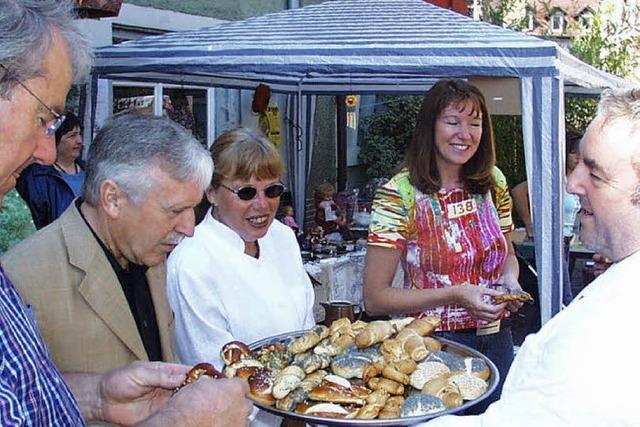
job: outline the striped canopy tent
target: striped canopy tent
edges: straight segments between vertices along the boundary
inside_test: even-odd
[[[444,77],[511,77],[519,79],[524,142],[535,227],[536,260],[541,299],[541,314],[543,322],[559,311],[561,302],[562,217],[564,124],[563,98],[566,82],[586,88],[596,88],[621,85],[621,81],[584,64],[567,54],[554,43],[477,21],[418,0],[336,0],[197,30],[165,34],[98,49],[93,73],[94,83],[98,78],[196,85],[211,87],[254,89],[260,83],[268,84],[273,92],[291,95],[294,107],[290,115],[296,124],[289,131],[299,133],[290,166],[294,179],[292,187],[297,214],[303,216],[306,184],[313,141],[313,99],[317,94],[423,94],[436,79]]]

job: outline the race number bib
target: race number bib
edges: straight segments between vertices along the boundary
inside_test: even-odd
[[[457,218],[462,216],[476,212],[477,208],[476,201],[474,198],[466,200],[459,202],[450,204],[447,206],[448,210],[448,215],[449,219]]]

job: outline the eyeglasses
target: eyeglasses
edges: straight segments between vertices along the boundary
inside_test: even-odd
[[[255,187],[249,186],[241,187],[240,189],[236,190],[227,186],[221,183],[220,186],[234,193],[238,198],[242,200],[247,201],[254,199],[257,195],[258,191]],[[263,192],[266,197],[272,199],[277,198],[281,196],[285,189],[284,185],[280,183],[275,183],[264,188]]]
[[[55,118],[51,124],[47,127],[46,132],[47,137],[52,137],[60,127],[66,118],[66,116],[58,113],[47,105],[20,80],[11,73],[7,67],[0,63],[0,67],[5,71],[7,77],[15,81],[19,85],[42,105],[46,108],[49,113]]]

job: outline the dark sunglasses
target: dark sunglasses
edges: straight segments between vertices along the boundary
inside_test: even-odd
[[[238,198],[242,200],[247,201],[254,199],[258,194],[258,190],[254,187],[250,186],[246,186],[236,190],[227,186],[221,183],[220,186],[234,193]],[[277,198],[281,196],[285,189],[284,185],[280,183],[276,183],[266,187],[263,191],[265,196],[272,199]]]

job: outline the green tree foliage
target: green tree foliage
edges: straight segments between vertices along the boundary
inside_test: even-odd
[[[611,10],[605,9],[602,13],[594,14],[593,23],[590,29],[585,31],[574,38],[570,47],[572,54],[597,68],[624,78],[630,75],[640,64],[640,4],[621,3],[619,17],[615,18]],[[606,15],[610,19],[605,19]]]
[[[566,128],[574,130],[583,133],[585,132],[588,125],[593,119],[596,113],[597,105],[598,100],[593,98],[584,98],[565,96],[565,120]]]
[[[505,115],[492,115],[492,122],[494,132],[496,151],[496,164],[504,174],[510,187],[512,187],[526,179],[526,175],[523,138],[521,129],[522,125],[521,116]]]
[[[404,161],[406,148],[411,139],[415,127],[416,117],[421,105],[422,97],[416,96],[381,96],[379,99],[383,105],[380,110],[363,120],[363,145],[359,154],[359,160],[365,167],[365,172],[368,178],[391,177],[400,163]]]
[[[0,255],[8,249],[35,231],[35,228],[28,208],[24,202],[20,197],[14,189],[4,197],[4,205],[0,212]]]

